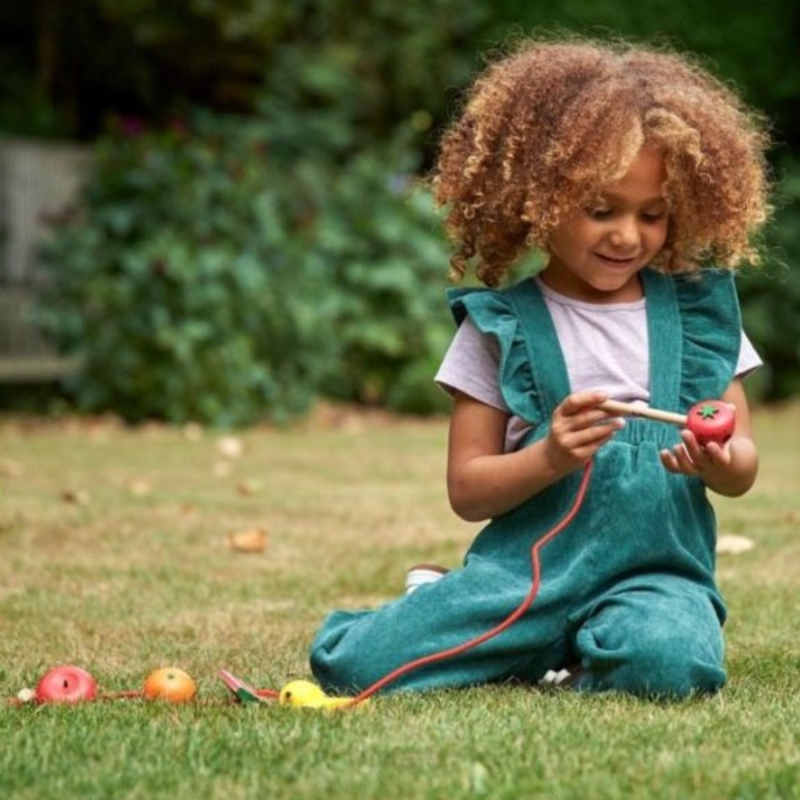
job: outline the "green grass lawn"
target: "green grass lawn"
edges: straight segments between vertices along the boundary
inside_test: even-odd
[[[758,484],[746,498],[716,501],[721,533],[748,536],[756,546],[740,555],[720,555],[718,575],[731,612],[727,627],[729,684],[717,697],[674,704],[506,687],[377,698],[358,710],[330,715],[269,705],[233,705],[215,674],[224,667],[259,687],[279,688],[293,678],[309,678],[306,650],[322,618],[330,609],[372,606],[401,592],[406,566],[423,559],[455,565],[478,528],[457,520],[448,509],[444,485],[446,422],[407,421],[329,411],[291,430],[256,429],[240,434],[241,455],[224,455],[218,434],[153,426],[132,431],[109,421],[0,419],[0,695],[11,699],[56,663],[78,664],[93,673],[104,693],[140,688],[148,672],[163,665],[179,666],[196,678],[199,699],[184,706],[122,699],[73,707],[0,705],[0,799],[221,798],[341,798],[347,800],[462,797],[575,799],[616,798],[800,798],[800,647],[797,640],[800,599],[800,406],[759,410],[755,422],[763,460]],[[229,536],[255,528],[268,532],[265,551],[245,554],[230,548]]]

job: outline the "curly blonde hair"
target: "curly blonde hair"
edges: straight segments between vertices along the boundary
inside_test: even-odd
[[[645,142],[657,145],[664,154],[670,215],[668,238],[654,266],[666,272],[691,272],[710,262],[733,268],[744,262],[758,263],[755,235],[769,216],[769,186],[765,154],[770,139],[761,115],[746,107],[734,92],[687,56],[627,43],[584,40],[527,41],[515,52],[490,65],[469,91],[462,113],[442,139],[432,180],[437,203],[447,206],[446,229],[453,242],[452,276],[460,281],[474,259],[477,278],[489,287],[498,285],[515,262],[532,247],[547,251],[548,237],[565,214],[592,201],[604,187],[621,178]]]

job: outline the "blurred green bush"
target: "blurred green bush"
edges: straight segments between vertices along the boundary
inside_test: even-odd
[[[93,175],[80,208],[58,221],[41,257],[51,279],[40,303],[41,323],[66,351],[81,356],[85,366],[71,388],[81,409],[112,410],[133,422],[155,417],[177,423],[193,420],[221,426],[244,425],[265,418],[280,421],[304,412],[321,394],[405,411],[430,412],[441,407],[442,397],[431,384],[431,370],[451,331],[443,297],[447,258],[430,198],[407,177],[417,165],[402,136],[385,148],[360,151],[341,164],[335,147],[300,147],[293,157],[291,143],[266,122],[202,113],[163,132],[138,132],[129,123],[97,145]]]

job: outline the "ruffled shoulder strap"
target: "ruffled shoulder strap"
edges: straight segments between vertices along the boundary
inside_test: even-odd
[[[741,336],[741,321],[733,276],[729,270],[706,268],[695,274],[670,276],[647,269],[642,272],[646,296],[650,349],[650,376],[651,406],[684,411],[700,400],[720,397],[735,375]]]
[[[534,280],[528,279],[508,288],[498,290],[466,288],[448,290],[448,300],[455,319],[459,325],[467,315],[481,332],[492,336],[497,340],[500,350],[499,379],[500,391],[511,412],[536,426],[550,419],[553,410],[569,390],[569,382],[550,315]]]
[[[679,276],[674,277],[677,301],[681,313],[683,340],[681,367],[680,399],[684,408],[704,399],[719,397],[728,387],[734,378],[740,350],[742,325],[739,304],[732,270],[706,268],[695,275]]]

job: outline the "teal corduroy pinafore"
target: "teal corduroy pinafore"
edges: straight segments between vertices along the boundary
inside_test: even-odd
[[[624,428],[596,454],[590,485],[581,509],[570,525],[541,549],[541,586],[534,604],[511,628],[465,653],[406,674],[385,691],[465,686],[507,680],[538,681],[548,670],[581,664],[581,690],[621,690],[637,694],[678,696],[718,690],[724,683],[722,626],[726,610],[714,582],[715,517],[701,480],[667,472],[660,463],[659,451],[680,441],[676,427],[643,419],[628,419]],[[492,629],[518,607],[531,588],[531,546],[561,520],[575,500],[581,472],[566,477],[488,525],[479,534],[465,557],[463,567],[373,611],[336,611],[325,620],[312,645],[311,668],[324,689],[339,692],[359,692],[409,661],[454,647]],[[704,270],[699,277],[671,277],[643,270],[649,337],[651,406],[684,411],[700,400],[719,397],[732,382],[739,350],[741,324],[733,277],[726,271]],[[566,367],[551,318],[536,283],[530,278],[506,290],[458,289],[448,295],[457,321],[469,315],[481,331],[497,338],[500,346],[500,386],[510,410],[535,426],[523,447],[547,435],[551,413],[570,391]]]

